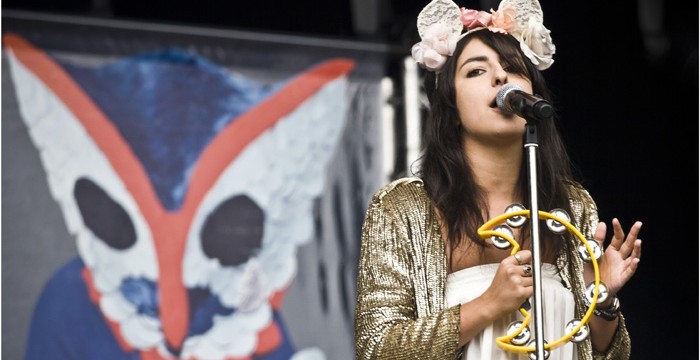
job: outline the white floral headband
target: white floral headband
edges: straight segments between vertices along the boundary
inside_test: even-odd
[[[456,45],[460,38],[473,31],[484,29],[511,35],[517,39],[523,52],[539,70],[545,70],[553,64],[552,56],[556,51],[550,35],[550,30],[543,26],[543,14],[538,0],[502,0],[497,11],[485,12],[458,7],[452,0],[432,0],[420,13],[417,20],[417,28],[422,41],[412,46],[412,56],[420,66],[430,71],[439,72],[449,56],[453,55]],[[462,33],[465,28],[467,32]]]

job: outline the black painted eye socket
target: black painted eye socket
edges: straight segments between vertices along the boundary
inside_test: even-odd
[[[263,235],[264,212],[252,199],[244,195],[238,195],[223,202],[208,216],[201,231],[201,238],[203,251],[208,257],[218,259],[223,266],[233,266],[243,263],[256,254],[261,247]]]
[[[81,178],[76,181],[74,188],[74,195],[84,223],[95,235],[98,238],[112,248],[120,250],[128,249],[136,243],[136,234],[134,226],[128,214],[119,203],[115,201],[100,187],[91,180],[85,178]]]

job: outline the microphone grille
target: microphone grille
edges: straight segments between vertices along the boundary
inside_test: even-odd
[[[505,99],[509,91],[516,90],[522,91],[522,89],[519,85],[511,83],[507,83],[500,88],[497,94],[496,99],[497,105],[499,109],[503,109],[505,104]]]

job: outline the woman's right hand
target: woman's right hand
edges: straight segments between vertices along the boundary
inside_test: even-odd
[[[533,283],[531,263],[531,252],[527,250],[522,250],[513,255],[509,256],[502,260],[499,265],[493,280],[488,288],[482,295],[471,301],[461,305],[460,314],[460,332],[459,347],[463,346],[488,325],[500,318],[517,310],[533,293]]]
[[[503,259],[500,263],[492,282],[482,296],[485,297],[486,303],[491,307],[496,319],[508,314],[518,309],[527,299],[533,295],[533,284],[531,260],[532,260],[532,254],[530,250],[521,250],[516,253]]]

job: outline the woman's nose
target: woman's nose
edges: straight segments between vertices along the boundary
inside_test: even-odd
[[[493,80],[494,85],[502,85],[506,83],[507,81],[507,72],[505,71],[502,68],[497,70],[496,71],[494,75]]]

